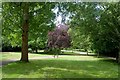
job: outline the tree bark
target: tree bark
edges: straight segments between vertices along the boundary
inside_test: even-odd
[[[86,51],[87,53],[87,57],[88,55],[88,51]]]
[[[28,62],[28,34],[29,22],[28,23],[29,19],[29,6],[27,2],[22,4],[24,5],[23,9],[23,19],[22,32],[22,48],[21,61]]]
[[[119,47],[118,58],[118,62],[120,65],[120,44],[119,42]]]
[[[37,41],[37,37],[35,40],[35,50],[37,54],[38,52]]]
[[[118,57],[119,53],[119,51],[117,55],[116,53],[116,61],[118,64],[119,55]]]
[[[99,56],[99,52],[97,52],[97,58],[99,58],[100,54]]]
[[[36,53],[38,53],[37,46],[35,49]]]

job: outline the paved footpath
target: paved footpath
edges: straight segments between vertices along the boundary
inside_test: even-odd
[[[8,61],[4,61],[0,62],[0,67],[2,67],[2,66],[12,62],[18,61],[16,60],[6,60]]]
[[[0,67],[1,67],[10,63],[15,62],[20,60],[18,59],[10,59],[12,60],[8,60],[0,62]],[[30,58],[30,60],[34,60],[43,59],[47,59],[54,58],[52,54],[51,56],[46,56],[38,57]]]

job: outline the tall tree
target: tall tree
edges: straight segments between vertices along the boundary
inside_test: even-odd
[[[80,31],[85,35],[87,36],[88,35],[90,36],[90,40],[92,43],[91,45],[93,50],[98,53],[102,54],[106,53],[107,55],[111,54],[117,58],[120,57],[114,53],[116,52],[118,55],[118,51],[120,54],[120,51],[117,49],[120,49],[119,46],[120,39],[119,35],[120,31],[119,27],[120,25],[119,26],[120,10],[119,12],[120,7],[119,3],[76,3],[76,5],[74,5],[74,9],[75,7],[76,9],[74,12],[75,15],[74,16],[72,19],[72,23],[71,21],[72,26],[79,27]]]
[[[39,2],[41,3],[36,3],[37,7],[36,5],[35,7],[31,9],[30,16],[30,25],[29,30],[30,28],[29,33],[29,48],[30,48],[36,51],[37,53],[38,49],[42,49],[46,47],[47,36],[46,36],[48,31],[52,29],[53,29],[54,25],[53,27],[54,23],[53,25],[54,14],[51,10],[54,6],[54,4],[53,3],[49,3]],[[34,11],[34,9],[40,9],[40,11]],[[34,31],[34,35],[33,33]]]
[[[21,61],[29,62],[28,61],[28,35],[29,21],[29,3],[25,2],[27,3],[23,3],[24,7],[23,8],[23,19],[22,32],[22,50]]]
[[[108,35],[106,37],[109,41],[109,42],[114,45],[110,46],[117,51],[116,57],[116,61],[117,59],[120,64],[120,2],[116,3],[110,3],[105,5],[107,6],[102,14],[101,13],[100,24],[104,27],[101,27],[103,35]],[[111,50],[110,48],[109,50]]]
[[[61,51],[60,50],[62,49],[60,48],[65,48],[70,47],[71,43],[71,40],[69,35],[68,32],[69,27],[67,25],[59,24],[54,30],[54,31],[49,32],[48,35],[48,40],[47,44],[48,42],[48,47],[53,49]],[[55,52],[56,55],[57,53],[57,58],[59,53],[59,52]],[[54,56],[55,58],[55,55]]]
[[[22,46],[22,54],[21,54],[21,61],[25,61],[25,62],[28,62],[28,39],[31,39],[31,35],[30,35],[30,37],[28,38],[28,32],[31,31],[31,34],[33,34],[34,31],[35,31],[35,33],[38,33],[38,29],[40,30],[40,33],[44,33],[46,30],[50,28],[44,28],[44,30],[43,31],[39,29],[40,28],[42,29],[43,26],[46,25],[48,26],[48,23],[51,26],[51,16],[53,18],[53,15],[50,14],[49,13],[53,12],[51,10],[54,7],[54,4],[51,3],[48,3],[49,4],[49,6],[47,6],[45,5],[46,3],[29,3],[29,2],[19,2],[19,3],[3,3],[2,5],[3,5],[3,8],[2,8],[3,10],[2,11],[3,11],[3,26],[2,29],[3,29],[3,33],[2,33],[4,35],[2,39],[6,40],[7,43],[7,39],[10,43],[12,46],[17,46],[19,45]],[[34,23],[34,20],[36,21],[38,21],[37,23],[34,24],[30,22],[30,19],[32,21],[32,18]],[[37,14],[38,17],[40,13],[41,16],[40,17],[35,18],[35,14]],[[45,11],[49,12],[47,13],[47,15],[46,14],[45,15],[41,13],[46,13]],[[37,24],[35,27],[37,28],[34,28],[34,25]],[[41,24],[38,24],[39,23],[39,21],[42,21],[40,22]],[[44,17],[44,19],[41,18]],[[35,35],[32,35],[32,36],[35,36]],[[34,19],[32,17],[34,17]],[[32,40],[34,40],[33,38]],[[40,26],[40,27],[37,27]],[[35,29],[35,30],[32,29]],[[38,34],[35,34],[38,35]],[[19,37],[22,36],[22,37]],[[39,20],[39,19],[41,19]],[[42,24],[42,26],[41,25]],[[31,28],[31,27],[33,27]],[[47,32],[46,33],[47,34]],[[23,38],[21,39],[21,38]],[[20,43],[22,43],[20,44]],[[44,7],[43,7],[44,6]],[[44,24],[44,25],[43,25]],[[30,29],[29,29],[30,28]],[[28,29],[29,29],[29,30]],[[22,44],[22,45],[21,45]]]

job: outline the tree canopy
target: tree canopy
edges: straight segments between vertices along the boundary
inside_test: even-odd
[[[103,54],[101,55],[113,56],[120,60],[120,2],[112,3],[105,2],[101,3],[95,2],[80,2],[60,3],[40,2],[30,3],[29,1],[28,3],[22,2],[6,2],[2,4],[3,25],[2,30],[2,35],[3,45],[5,46],[9,45],[23,47],[24,42],[23,33],[26,37],[25,38],[26,40],[25,45],[30,48],[37,51],[39,49],[43,49],[46,47],[47,41],[47,35],[49,31],[54,30],[56,23],[58,15],[62,18],[60,22],[66,24],[70,26],[68,31],[70,34],[72,41],[72,48],[83,49],[86,51],[91,50],[96,53]],[[28,52],[26,52],[27,56]],[[119,57],[118,55],[119,52]]]

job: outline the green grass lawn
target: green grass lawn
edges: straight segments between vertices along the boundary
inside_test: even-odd
[[[21,53],[19,52],[2,52],[2,60],[4,61],[14,59],[18,59],[18,61],[21,57]],[[43,56],[48,56],[46,54],[42,55],[41,54],[37,54],[29,53],[29,58],[33,58],[37,57],[35,58]]]
[[[5,78],[117,78],[118,76],[118,67],[117,63],[114,62],[110,59],[98,58],[91,56],[82,56],[64,55],[60,55],[59,58],[52,58],[44,59],[32,60],[31,58],[29,63],[17,62],[9,63],[8,65],[4,65],[2,68],[2,77]],[[40,57],[47,56],[53,56],[51,55],[47,55],[35,54],[31,54],[30,53],[31,57],[42,56]],[[19,53],[16,53],[18,54],[12,56],[12,58],[14,57],[19,58]],[[5,59],[5,55],[6,56],[6,60],[7,59],[10,54],[7,55],[3,54]]]

